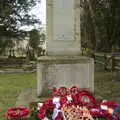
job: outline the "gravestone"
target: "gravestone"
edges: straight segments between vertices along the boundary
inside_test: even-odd
[[[46,24],[47,22],[47,44],[46,42],[47,55],[42,57],[38,58],[37,71],[37,95],[40,96],[47,93],[52,90],[53,87],[62,87],[60,86],[70,87],[74,85],[81,88],[89,89],[94,92],[94,61],[92,58],[84,57],[80,55],[81,51],[81,45],[80,24],[80,0],[47,0],[46,3],[47,19]]]

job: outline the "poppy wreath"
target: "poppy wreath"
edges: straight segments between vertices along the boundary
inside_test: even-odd
[[[58,89],[54,88],[53,91],[53,97],[59,97],[60,99],[61,106],[62,105],[67,105],[65,104],[74,105],[78,105],[78,101],[77,96],[79,96],[78,92],[79,94],[79,89],[77,87],[73,86],[72,88],[68,89],[65,87],[61,87]],[[69,101],[68,103],[68,96],[72,98],[71,104]]]
[[[50,119],[51,119],[51,117],[54,107],[54,105],[52,101],[52,98],[48,98],[45,102],[41,107],[38,113],[37,114],[38,118],[40,119],[44,119],[46,117]]]
[[[92,94],[92,93],[85,90],[81,90],[83,91],[79,92],[78,101],[79,101],[79,105],[88,107],[89,108],[93,108],[94,107],[96,103],[96,99],[95,98]]]
[[[91,115],[95,118],[106,118],[108,120],[120,120],[120,106],[116,103],[113,101],[107,100],[109,101],[106,100],[104,101],[103,101],[100,103],[96,104],[96,106],[95,107],[90,109]]]
[[[69,91],[68,90],[66,87],[60,87],[59,89],[55,88],[53,88],[53,96],[56,97],[56,96],[63,97],[67,95]]]
[[[52,113],[55,107],[55,105],[53,103],[53,99],[56,97],[60,99],[60,106],[61,106],[60,108],[65,105],[66,106],[76,105],[80,105],[88,107],[88,105],[92,107],[93,107],[94,103],[95,103],[95,99],[91,93],[89,92],[76,87],[76,86],[71,87],[73,88],[68,89],[65,87],[60,87],[59,89],[55,88],[53,90],[53,98],[50,98],[46,100],[44,104],[43,104],[38,112],[38,118],[43,119],[46,117],[47,117],[47,119],[50,114],[48,113]],[[87,103],[84,99],[84,97],[87,98]],[[48,112],[49,111],[51,112]]]
[[[93,97],[92,93],[86,90],[81,90],[83,89],[78,88],[75,86],[73,86],[70,90],[70,92],[71,94],[76,96],[77,98],[77,104],[82,106],[86,106],[86,107],[90,108],[94,107],[96,100],[94,96]]]
[[[66,114],[70,114],[67,117],[69,118],[69,116],[73,117],[75,117],[71,115],[73,115],[74,109],[76,109],[75,115],[76,117],[80,117],[84,118],[87,117],[83,115],[86,115],[92,118],[89,119],[99,118],[105,120],[120,120],[120,106],[113,101],[108,101],[108,100],[100,102],[102,103],[97,103],[96,99],[95,98],[92,93],[86,90],[81,89],[76,87],[76,86],[71,87],[73,88],[68,89],[64,87],[60,87],[59,89],[55,88],[53,90],[53,98],[50,98],[45,101],[38,111],[38,118],[41,120],[45,118],[47,118],[51,120],[52,118],[56,118],[53,120],[62,120],[65,116],[66,118]],[[77,113],[77,111],[81,112],[82,107],[83,108],[85,108],[82,112],[85,114],[80,116]],[[66,111],[67,109],[67,113],[65,114],[61,113],[65,110]],[[77,119],[75,120],[79,120],[81,119]],[[70,109],[71,111],[71,112],[69,111]],[[68,118],[67,120],[69,120]],[[88,111],[90,112],[87,112]],[[71,120],[73,119],[70,119]]]
[[[90,111],[90,112],[92,116],[92,117],[97,118],[107,118],[108,116],[108,112],[100,109],[101,108],[92,108]],[[108,118],[108,120],[109,120],[109,119]]]
[[[16,108],[12,108],[8,109],[6,114],[8,119],[21,119],[27,117],[29,114],[29,109],[25,107],[14,107]]]

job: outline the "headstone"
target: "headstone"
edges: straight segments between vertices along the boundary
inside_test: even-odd
[[[81,47],[80,26],[80,0],[47,0],[47,7],[47,48],[46,46],[47,52],[47,56],[45,56],[38,58],[37,73],[37,95],[39,96],[46,95],[51,91],[53,87],[59,87],[63,86],[70,87],[73,85],[75,85],[78,87],[82,88],[89,89],[94,92],[94,60],[90,58],[86,57],[80,56],[81,51]]]

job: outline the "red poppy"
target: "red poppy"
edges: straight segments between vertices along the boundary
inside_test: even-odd
[[[39,119],[44,119],[46,116],[46,110],[45,109],[41,109],[37,114],[37,115]]]
[[[58,95],[61,97],[65,97],[68,93],[68,91],[66,87],[60,87],[58,90]]]
[[[46,109],[50,109],[53,110],[54,108],[53,99],[52,98],[48,98],[45,102],[44,105],[45,103]]]
[[[58,96],[58,93],[57,88],[53,88],[53,96]]]
[[[62,105],[66,105],[67,103],[67,98],[65,97],[61,97],[60,100],[60,104]]]
[[[76,95],[78,95],[81,90],[82,89],[75,87],[77,86],[73,86],[70,90],[70,93]]]

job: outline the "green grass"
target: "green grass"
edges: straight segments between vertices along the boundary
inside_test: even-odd
[[[0,74],[0,110],[1,108],[0,114],[0,120],[2,119],[3,120],[4,120],[3,115],[5,111],[9,108],[14,106],[16,101],[16,99],[19,95],[22,89],[23,90],[25,88],[36,88],[36,77],[35,73],[32,73],[28,74]]]
[[[95,93],[100,96],[101,96],[105,99],[108,99],[113,100],[119,103],[120,103],[120,78],[118,77],[114,77],[113,73],[114,74],[115,73],[109,72],[96,72],[95,75]]]

